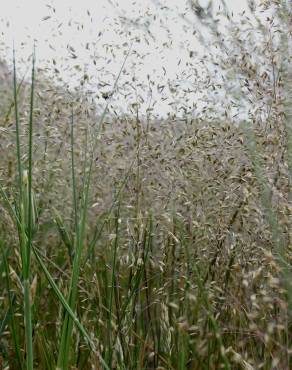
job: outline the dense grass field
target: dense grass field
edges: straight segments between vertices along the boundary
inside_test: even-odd
[[[32,86],[25,86],[20,101],[17,94],[18,82],[14,81],[14,98],[3,115],[1,171],[1,367],[8,369],[130,369],[291,369],[291,325],[289,311],[289,263],[291,256],[291,205],[289,195],[289,174],[285,159],[287,145],[284,125],[279,123],[276,128],[235,126],[227,122],[180,121],[176,122],[146,122],[132,117],[104,120],[97,125],[95,112],[89,112],[84,101],[73,107],[61,100],[50,107],[51,100],[40,99],[37,94],[39,86],[33,71]]]
[[[0,369],[71,370],[75,369],[118,370],[213,370],[292,369],[291,284],[292,233],[291,172],[292,168],[291,67],[281,66],[281,79],[276,80],[250,71],[244,58],[241,67],[257,88],[255,95],[262,102],[266,96],[271,98],[266,105],[249,112],[249,120],[213,113],[201,118],[177,117],[162,119],[141,116],[137,104],[135,114],[115,115],[108,110],[110,98],[102,113],[81,94],[69,95],[43,76],[32,56],[31,81],[21,80],[15,60],[10,71],[4,62],[0,64],[0,136]],[[115,77],[117,85],[122,72]]]

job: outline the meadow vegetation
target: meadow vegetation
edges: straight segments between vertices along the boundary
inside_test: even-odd
[[[107,99],[102,113],[81,91],[68,93],[39,70],[33,53],[31,81],[22,80],[17,71],[17,60],[13,60],[13,71],[1,63],[0,141],[0,289],[0,369],[122,369],[126,370],[151,369],[193,370],[240,369],[287,370],[292,368],[291,289],[292,228],[291,177],[292,160],[291,79],[291,9],[286,1],[264,1],[260,10],[271,11],[270,20],[256,25],[257,37],[253,34],[245,40],[247,30],[231,22],[228,36],[222,42],[213,22],[206,15],[201,20],[218,39],[217,47],[222,51],[216,55],[210,74],[217,68],[225,82],[205,80],[202,90],[206,89],[206,104],[199,116],[193,118],[188,110],[188,90],[184,91],[185,100],[181,103],[183,114],[171,115],[166,119],[139,113],[139,98],[129,112],[120,115],[111,110],[111,98]],[[218,93],[218,102],[223,94],[232,95],[229,108],[214,110],[209,93],[210,88]],[[132,49],[127,50],[113,89],[115,94]],[[236,105],[238,114],[231,113]]]

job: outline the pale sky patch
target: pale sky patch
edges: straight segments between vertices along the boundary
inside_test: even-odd
[[[126,69],[129,77],[141,82],[144,90],[148,83],[147,76],[150,76],[163,84],[170,80],[188,83],[188,76],[183,76],[185,65],[189,57],[189,49],[199,56],[204,55],[204,49],[193,34],[193,28],[183,20],[180,15],[186,13],[186,7],[190,5],[186,0],[169,0],[165,1],[147,0],[82,0],[43,1],[39,0],[9,0],[1,10],[0,25],[2,49],[8,58],[14,41],[17,54],[19,59],[26,60],[31,53],[33,43],[36,43],[38,66],[44,68],[60,70],[61,77],[71,85],[78,85],[81,77],[85,72],[90,76],[91,88],[98,87],[101,80],[109,85],[109,89],[117,73],[130,44],[134,39],[133,52],[127,63]],[[247,9],[247,1],[237,0],[227,0],[226,4],[234,16]],[[169,108],[162,94],[159,99],[159,110],[163,112]],[[144,98],[144,109],[149,102],[150,96],[149,91],[145,91]],[[215,10],[219,8],[219,1],[215,0],[213,6]],[[126,18],[135,21],[135,26],[127,23]],[[165,5],[170,9],[166,11],[156,4]],[[203,0],[199,2],[203,6],[207,5],[208,1]],[[191,13],[187,15],[188,19],[195,20]],[[74,69],[76,63],[80,64],[80,70]],[[112,46],[114,52],[110,51],[107,45]],[[158,100],[157,94],[151,97]],[[95,64],[91,64],[94,58]]]

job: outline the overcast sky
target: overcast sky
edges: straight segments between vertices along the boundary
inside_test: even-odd
[[[176,15],[184,12],[189,2],[188,0],[121,0],[117,1],[113,0],[52,0],[48,1],[44,0],[8,0],[1,8],[0,20],[1,19],[2,42],[10,46],[13,40],[19,45],[22,42],[28,43],[28,47],[31,47],[28,40],[37,39],[41,48],[38,51],[40,58],[50,56],[49,49],[45,48],[44,44],[46,40],[51,40],[56,45],[61,44],[65,41],[70,42],[74,36],[78,36],[79,40],[84,41],[93,40],[96,36],[96,31],[103,28],[113,19],[118,16],[126,16],[133,19],[144,16],[146,12],[156,12],[159,16],[163,11],[156,4],[166,5],[172,10],[174,18]],[[230,10],[235,16],[245,10],[247,10],[247,4],[246,0],[224,0]],[[85,27],[82,31],[74,35],[72,33],[72,28],[67,24],[70,21],[83,23]],[[219,8],[220,0],[213,0],[213,7],[215,11]],[[209,0],[200,0],[198,3],[204,6],[208,5]],[[179,19],[174,19],[172,26],[177,26]],[[161,30],[158,27],[156,36],[161,37],[158,34]],[[88,18],[88,10],[91,14]],[[91,19],[91,25],[87,25]],[[53,18],[54,22],[49,20]]]
[[[204,48],[193,35],[196,25],[190,26],[194,19],[185,8],[190,3],[186,0],[82,0],[53,0],[49,1],[37,0],[9,0],[2,6],[0,18],[1,44],[1,53],[11,57],[11,47],[14,41],[18,57],[26,60],[32,49],[33,40],[36,40],[38,65],[45,68],[54,66],[61,74],[63,78],[73,84],[77,83],[80,71],[72,72],[72,65],[78,61],[83,74],[84,68],[91,76],[106,69],[103,79],[111,84],[111,76],[116,75],[126,52],[131,39],[141,39],[140,43],[134,42],[133,50],[141,57],[138,64],[135,59],[133,52],[127,66],[131,66],[131,74],[145,83],[148,76],[164,79],[177,79],[184,66],[179,64],[179,60],[187,61],[190,49],[199,55],[204,55]],[[235,17],[244,10],[248,10],[246,0],[225,0],[230,12]],[[219,8],[219,0],[215,0],[213,7],[215,13]],[[113,46],[115,53],[109,53],[107,45]],[[204,6],[210,2],[201,0],[200,4]],[[90,61],[93,57],[96,61],[94,67]],[[161,111],[166,109],[161,101],[160,106]],[[135,20],[135,24],[129,24],[128,19]],[[167,5],[168,9],[164,9],[163,5]]]

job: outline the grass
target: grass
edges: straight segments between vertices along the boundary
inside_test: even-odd
[[[31,263],[31,252],[34,224],[34,208],[32,190],[32,170],[33,166],[32,161],[32,152],[33,114],[34,92],[34,82],[35,56],[33,56],[33,60],[31,86],[30,113],[29,118],[29,141],[28,145],[29,149],[28,154],[28,173],[24,172],[21,161],[20,140],[20,134],[18,110],[17,97],[17,89],[16,74],[15,57],[14,60],[14,102],[16,122],[16,133],[18,174],[18,184],[19,198],[16,210],[18,218],[18,234],[21,259],[24,297],[24,320],[25,332],[26,354],[26,366],[28,370],[33,370],[33,355],[32,332],[32,317],[30,297]]]
[[[73,193],[69,214],[61,209],[52,212],[55,221],[42,231],[41,220],[35,233],[33,248],[34,255],[30,280],[37,273],[38,283],[32,308],[33,314],[32,326],[34,334],[34,368],[86,368],[91,364],[100,363],[103,368],[136,369],[153,368],[178,369],[191,368],[204,369],[221,368],[228,369],[259,364],[264,356],[267,369],[272,363],[272,359],[276,356],[282,364],[289,363],[290,333],[286,321],[286,298],[279,274],[280,268],[268,226],[263,220],[259,222],[261,203],[258,194],[262,183],[257,184],[258,173],[254,172],[252,162],[242,171],[230,168],[234,174],[226,178],[226,168],[202,151],[202,146],[207,152],[206,141],[197,142],[194,153],[183,144],[184,150],[169,147],[168,156],[173,150],[182,161],[192,155],[193,160],[185,164],[183,176],[176,178],[179,198],[169,201],[168,182],[163,183],[158,172],[147,178],[157,182],[147,185],[152,192],[146,191],[145,172],[152,170],[156,152],[150,148],[156,144],[147,138],[148,148],[138,143],[143,165],[135,168],[137,147],[132,147],[133,159],[120,182],[111,185],[117,186],[107,210],[97,219],[88,206],[88,221],[82,221],[84,216],[75,216],[84,199],[78,204],[79,195]],[[28,355],[19,321],[21,297],[13,275],[6,270],[7,307],[10,319],[7,323],[11,331],[8,337],[14,356],[5,355],[7,361],[17,358],[25,369],[24,360]],[[218,175],[222,184],[236,190],[241,185],[243,191],[223,202],[219,198]],[[206,170],[207,184],[189,170],[197,163],[196,155],[200,155]],[[206,213],[189,220],[189,210],[195,203]],[[2,261],[17,270],[17,254],[12,253]],[[3,198],[13,218],[18,219],[7,193],[3,192]],[[246,149],[234,138],[234,153],[245,155]],[[163,196],[159,207],[149,205],[154,193]],[[72,156],[71,183],[77,182],[74,155]],[[80,295],[72,301],[71,278]],[[74,268],[80,270],[78,279],[71,274]],[[186,127],[184,144],[188,140],[190,127]],[[69,152],[74,153],[73,131]],[[94,188],[90,187],[86,191],[94,199]],[[77,249],[81,239],[84,244],[79,255]],[[205,140],[210,132],[201,128]],[[203,191],[205,195],[204,204],[200,198]],[[195,200],[191,204],[186,200],[191,197]],[[57,318],[56,323],[50,323],[52,317]],[[223,159],[230,147],[221,154]],[[210,173],[214,165],[217,172]],[[87,189],[81,182],[80,189]],[[63,220],[70,216],[70,223]],[[50,288],[43,282],[48,280]],[[252,232],[256,226],[259,232]]]
[[[236,125],[224,118],[176,122],[146,121],[140,118],[137,104],[135,116],[106,116],[111,100],[107,102],[99,120],[89,104],[73,95],[68,105],[60,93],[47,89],[47,99],[41,99],[37,93],[50,83],[37,80],[34,54],[30,92],[26,93],[27,83],[17,83],[15,56],[13,63],[13,102],[8,104],[8,113],[3,115],[7,133],[7,157],[0,158],[1,180],[0,260],[1,286],[0,358],[4,369],[119,369],[123,370],[170,369],[214,370],[219,369],[288,369],[292,367],[291,350],[291,252],[290,135],[286,141],[284,133],[289,131],[291,115],[269,129],[262,124]],[[123,72],[131,47],[113,85],[113,92],[118,89],[118,82]],[[279,120],[281,107],[274,102],[270,113]],[[277,96],[284,95],[287,109],[288,88],[283,92],[278,86]],[[9,116],[14,106],[14,122]]]
[[[281,265],[278,261],[274,238],[270,232],[273,224],[264,221],[259,193],[264,184],[257,179],[262,177],[257,162],[249,161],[249,150],[230,131],[218,129],[210,124],[209,129],[196,127],[201,133],[202,140],[188,146],[191,127],[185,127],[183,142],[174,148],[170,140],[166,156],[176,155],[177,160],[186,161],[181,173],[174,169],[175,193],[169,193],[169,181],[154,166],[157,145],[154,140],[162,140],[167,143],[167,133],[162,126],[159,133],[164,137],[142,138],[131,149],[131,157],[122,179],[110,183],[114,191],[106,209],[97,215],[89,205],[96,202],[95,188],[77,178],[77,164],[86,157],[76,155],[73,124],[69,140],[71,171],[67,177],[73,185],[68,206],[59,208],[54,199],[51,205],[43,198],[42,203],[50,207],[55,222],[49,222],[44,216],[46,211],[38,209],[38,224],[33,234],[33,258],[27,290],[31,293],[33,276],[39,276],[29,317],[33,334],[34,368],[86,368],[92,364],[97,368],[138,369],[154,368],[177,369],[226,369],[255,367],[265,358],[265,367],[269,369],[276,356],[282,364],[290,364],[290,332],[285,289],[281,282]],[[6,256],[4,245],[17,245],[15,239],[6,237],[2,248],[5,277],[7,319],[1,318],[9,330],[5,335],[8,345],[2,352],[7,363],[21,363],[21,368],[28,366],[23,362],[31,356],[19,317],[26,317],[27,304],[21,314],[20,305],[23,299],[12,271],[18,271],[17,249]],[[208,144],[215,131],[232,140],[234,144],[221,152],[222,161],[225,156],[246,158],[246,167],[240,169],[224,166],[207,153],[214,148]],[[10,192],[2,187],[2,199],[20,231],[24,229],[10,200]],[[99,190],[99,181],[108,181],[114,172],[120,174],[119,163],[111,163],[111,173],[103,179],[93,180]],[[229,198],[220,198],[221,188],[227,186],[234,191]],[[192,172],[201,163],[204,167],[204,180]],[[26,208],[29,203],[27,189],[23,186],[24,192]],[[112,162],[110,148],[103,158]],[[81,173],[87,173],[88,165],[82,163]],[[194,216],[190,217],[196,209],[205,211]],[[153,204],[150,199],[157,194],[157,203]],[[19,278],[22,284],[24,273],[20,269]],[[128,136],[136,135],[134,125]],[[141,164],[136,167],[138,150]],[[263,192],[264,202],[271,197]],[[104,139],[113,134],[103,132]],[[79,197],[78,187],[84,196]],[[87,208],[87,216],[81,212]],[[119,122],[122,127],[128,122]],[[226,178],[226,171],[232,174]]]

